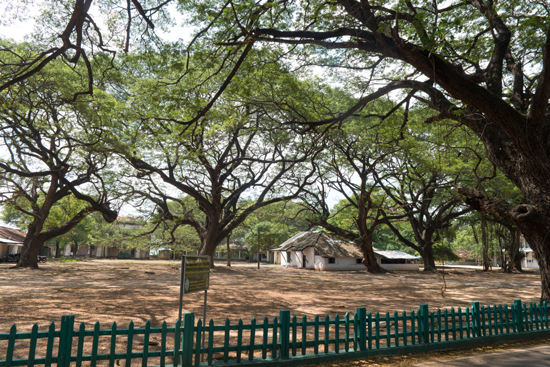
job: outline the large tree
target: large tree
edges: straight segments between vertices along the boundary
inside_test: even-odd
[[[2,183],[0,201],[10,209],[20,211],[27,217],[26,224],[27,233],[18,267],[38,267],[37,256],[45,242],[68,232],[92,212],[101,212],[105,220],[110,222],[116,220],[117,212],[110,207],[111,199],[108,194],[110,165],[108,152],[103,148],[101,141],[108,127],[102,124],[102,119],[90,103],[65,104],[65,100],[81,84],[59,63],[55,68],[51,67],[0,94],[2,103],[0,109],[0,149],[3,153],[0,162],[0,179]],[[80,201],[81,207],[53,225],[47,223],[53,209],[71,196]]]
[[[380,96],[401,91],[434,110],[428,121],[433,123],[445,119],[453,120],[470,128],[485,146],[487,156],[524,194],[524,202],[519,205],[493,201],[470,187],[458,188],[469,204],[478,211],[497,215],[517,225],[533,248],[539,260],[542,283],[541,300],[550,301],[550,212],[550,119],[548,105],[550,94],[550,28],[549,11],[544,2],[475,0],[447,2],[441,5],[433,1],[399,1],[395,2],[340,0],[330,3],[319,1],[297,1],[258,3],[256,10],[232,1],[233,18],[232,25],[229,13],[220,21],[219,36],[225,35],[228,43],[237,44],[250,40],[276,45],[287,45],[295,60],[304,60],[303,65],[314,64],[330,66],[344,79],[346,74],[351,76],[349,80],[364,91],[354,107],[334,118],[321,121],[300,121],[309,124],[325,124],[343,120]],[[211,7],[215,16],[216,4],[204,4],[205,8]]]

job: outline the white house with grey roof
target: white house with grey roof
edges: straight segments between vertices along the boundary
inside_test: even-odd
[[[360,247],[356,244],[352,242],[344,241],[331,234],[324,232],[311,232],[307,231],[298,233],[282,244],[278,247],[270,250],[276,254],[274,262],[286,267],[311,269],[323,271],[340,270],[364,270],[365,266],[362,263],[363,256]],[[380,266],[387,270],[419,270],[418,257],[399,251],[382,251],[374,249],[376,259]]]

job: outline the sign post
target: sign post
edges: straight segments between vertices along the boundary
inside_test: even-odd
[[[188,293],[204,291],[203,320],[203,326],[206,322],[207,292],[209,287],[210,265],[210,256],[195,256],[183,255],[181,261],[180,297],[179,302],[179,316],[180,324],[182,321],[182,313],[183,295]],[[204,348],[204,333],[201,336],[201,344]],[[202,353],[201,355],[201,362],[202,360]]]
[[[209,287],[210,263],[210,256],[195,256],[183,255],[182,257],[180,287],[179,317],[180,323],[182,319],[182,311],[183,295],[185,294],[194,292],[205,291],[204,306],[203,316],[204,316],[203,322],[206,322],[206,309],[207,291]]]

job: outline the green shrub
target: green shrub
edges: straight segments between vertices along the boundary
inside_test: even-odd
[[[119,252],[119,254],[117,256],[118,259],[129,259],[131,258],[131,254],[127,252]]]

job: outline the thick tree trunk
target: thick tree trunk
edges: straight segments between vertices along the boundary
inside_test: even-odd
[[[24,243],[19,261],[16,267],[19,268],[32,268],[39,269],[37,257],[40,253],[40,249],[43,247],[44,242],[33,236],[32,233],[28,233],[24,241]]]
[[[210,256],[210,266],[211,268],[215,268],[214,261],[214,255],[216,251],[217,245],[221,242],[215,235],[215,233],[207,233],[203,240],[203,245],[201,246],[201,250],[199,251],[199,255],[205,255]]]
[[[516,270],[520,272],[523,272],[521,265],[521,258],[519,249],[520,245],[520,232],[516,229],[510,229],[510,240],[511,238],[510,244],[508,248],[508,252],[510,255],[510,259],[505,269],[506,272],[510,273]]]
[[[488,252],[487,226],[486,220],[484,216],[482,215],[480,216],[481,230],[481,238],[483,253],[483,270],[486,272],[490,270],[490,264]]]
[[[435,260],[433,252],[433,248],[432,245],[426,245],[428,246],[423,246],[419,252],[423,260],[424,266],[424,271],[429,272],[433,272],[437,271],[436,265],[435,264]]]
[[[387,271],[381,267],[376,261],[372,244],[372,235],[367,235],[363,237],[363,243],[361,244],[361,248],[363,255],[362,263],[366,266],[369,273],[382,273]]]

